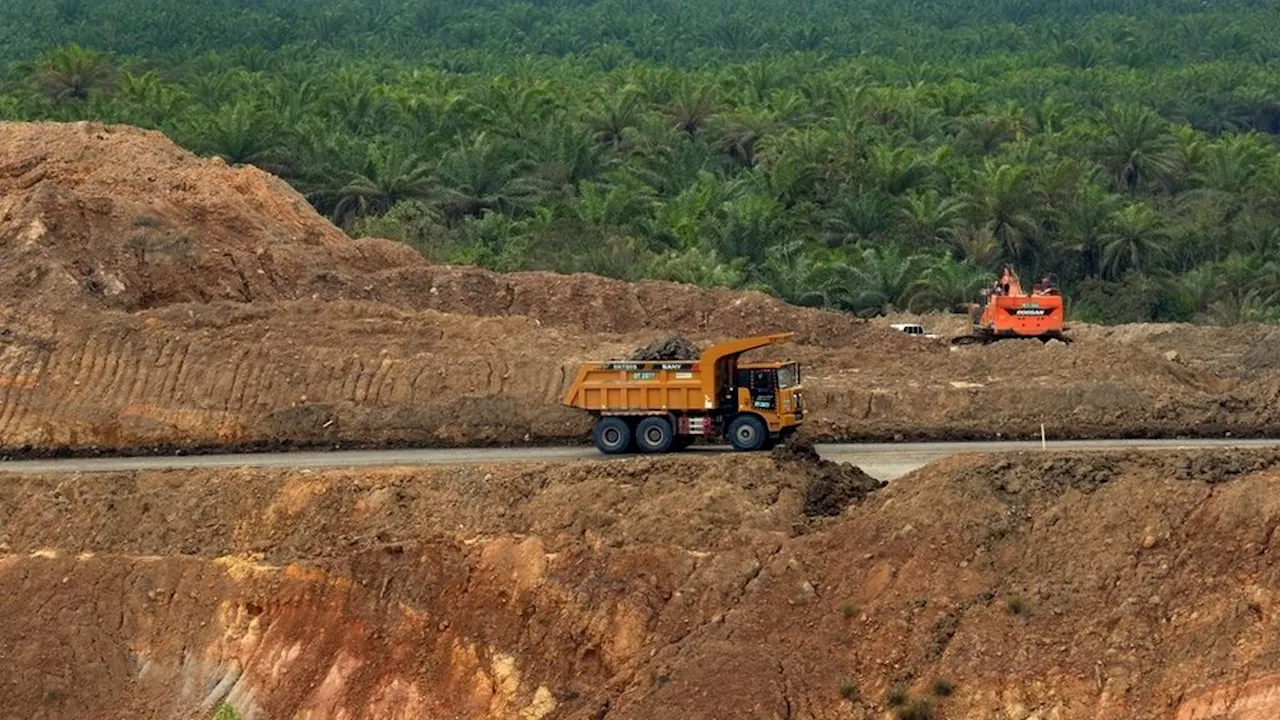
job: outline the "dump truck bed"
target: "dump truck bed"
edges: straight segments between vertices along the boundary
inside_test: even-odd
[[[592,412],[628,413],[705,410],[714,406],[714,398],[704,395],[702,369],[697,361],[608,361],[584,363],[565,398],[564,404]]]

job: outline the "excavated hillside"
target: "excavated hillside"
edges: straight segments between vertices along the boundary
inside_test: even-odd
[[[244,718],[445,717],[461,720],[964,718],[1260,720],[1280,714],[1280,577],[1276,570],[1280,453],[1219,451],[1214,453],[974,456],[923,469],[861,499],[847,497],[836,517],[807,513],[805,500],[822,471],[806,459],[700,457],[360,472],[156,472],[100,476],[9,478],[0,488],[0,638],[2,717],[207,718],[227,703]]]
[[[1259,434],[1276,431],[1280,378],[1275,352],[1280,336],[1267,328],[1077,328],[1078,341],[1069,345],[1031,341],[952,349],[945,340],[916,339],[847,315],[791,306],[762,294],[546,273],[493,274],[474,268],[432,266],[402,245],[377,239],[351,240],[322,218],[286,184],[257,169],[196,158],[154,132],[92,123],[54,124],[0,123],[0,452],[17,453],[174,450],[234,446],[520,443],[582,441],[588,419],[558,406],[574,367],[583,360],[623,356],[656,338],[679,332],[699,343],[759,332],[792,330],[796,342],[768,351],[802,360],[811,416],[805,431],[816,439],[1016,437],[1037,436],[1042,422],[1052,437]]]

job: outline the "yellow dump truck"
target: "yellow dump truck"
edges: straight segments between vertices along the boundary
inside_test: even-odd
[[[593,431],[594,445],[605,454],[620,454],[636,449],[645,453],[662,453],[685,447],[698,437],[712,439],[726,436],[735,449],[746,451],[764,449],[793,432],[801,424],[804,414],[799,364],[791,362],[740,363],[740,356],[749,351],[792,338],[792,332],[732,340],[707,347],[696,361],[615,360],[583,364],[562,403],[587,411],[597,418]]]

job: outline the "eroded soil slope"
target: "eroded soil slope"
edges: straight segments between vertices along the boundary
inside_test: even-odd
[[[0,485],[0,618],[5,713],[17,717],[207,717],[224,701],[249,718],[331,717],[572,718],[882,718],[892,695],[906,696],[899,717],[930,704],[939,718],[1151,718],[1260,720],[1280,713],[1274,528],[1280,524],[1280,456],[1256,451],[1151,455],[1037,455],[959,459],[923,470],[846,507],[837,518],[806,514],[804,500],[813,470],[804,460],[697,458],[369,472],[144,473],[103,477],[27,477]]]
[[[793,356],[805,363],[810,435],[817,439],[1037,436],[1042,422],[1052,437],[1272,433],[1279,428],[1280,369],[1274,359],[1280,336],[1265,328],[1079,328],[1073,345],[1012,342],[957,350],[837,313],[794,307],[758,293],[705,290],[672,283],[626,283],[587,275],[493,274],[473,268],[432,266],[403,246],[382,240],[352,241],[318,215],[286,184],[258,170],[198,159],[153,132],[91,123],[37,124],[0,123],[0,452],[111,451],[236,446],[514,443],[583,440],[589,420],[558,406],[574,367],[581,360],[623,356],[658,337],[681,332],[702,345],[728,337],[781,330],[795,331],[795,342],[765,354]],[[958,333],[964,322],[947,318],[942,323]]]
[[[522,316],[480,318],[366,302],[305,300],[270,303],[185,304],[130,314],[111,312],[70,315],[38,324],[32,317],[10,324],[0,338],[0,443],[11,453],[55,448],[108,449],[404,443],[443,445],[581,441],[588,436],[589,418],[558,405],[579,361],[626,355],[648,335],[599,334],[546,326]],[[919,437],[1032,436],[1044,422],[1051,437],[1263,432],[1280,425],[1280,384],[1273,375],[1252,381],[1218,375],[1212,369],[1170,360],[1140,347],[1082,340],[1068,347],[1017,341],[957,352],[871,327],[858,339],[833,348],[791,344],[784,351],[805,363],[807,402],[814,411],[804,432],[818,439]],[[702,343],[713,336],[693,334]]]

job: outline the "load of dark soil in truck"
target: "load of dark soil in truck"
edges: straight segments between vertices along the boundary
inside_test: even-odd
[[[627,358],[631,360],[660,361],[677,361],[696,360],[702,352],[699,347],[681,335],[673,335],[657,339],[643,347],[637,349]]]

